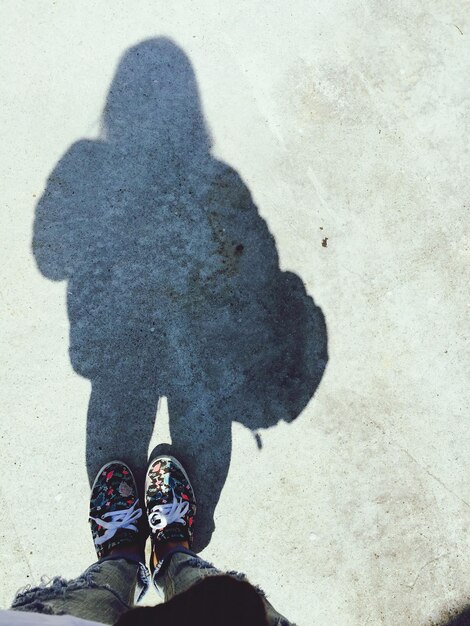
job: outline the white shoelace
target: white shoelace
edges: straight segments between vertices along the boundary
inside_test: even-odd
[[[142,515],[142,508],[135,508],[139,501],[137,500],[129,509],[113,511],[104,514],[102,519],[89,517],[106,530],[102,536],[95,539],[95,544],[100,545],[109,540],[113,537],[118,529],[124,528],[138,532],[138,529],[134,522],[136,522]],[[104,518],[110,518],[108,520]]]
[[[174,490],[172,490],[173,496],[173,500],[171,503],[155,505],[149,512],[149,522],[152,532],[164,529],[169,524],[175,522],[186,525],[186,523],[183,516],[186,514],[189,508],[189,501],[177,498],[175,495]]]

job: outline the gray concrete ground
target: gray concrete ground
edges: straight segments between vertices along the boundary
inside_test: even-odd
[[[342,1],[204,3],[4,1],[1,10],[2,222],[2,352],[1,603],[6,608],[17,588],[47,575],[75,576],[94,559],[86,518],[90,477],[106,456],[120,454],[141,465],[146,452],[164,440],[186,455],[204,504],[198,542],[204,556],[225,568],[242,570],[263,587],[277,608],[299,624],[428,625],[443,619],[469,602],[469,474],[468,223],[470,3]]]

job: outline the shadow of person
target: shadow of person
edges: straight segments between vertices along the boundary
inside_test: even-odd
[[[53,171],[36,209],[32,249],[39,269],[50,280],[67,282],[67,303],[70,326],[70,357],[74,370],[91,381],[92,388],[87,419],[86,459],[90,482],[102,464],[119,457],[143,473],[159,397],[167,396],[173,452],[186,464],[198,497],[198,523],[195,550],[207,545],[214,527],[213,513],[227,475],[231,452],[231,423],[237,421],[254,431],[295,419],[310,400],[321,379],[327,360],[327,336],[324,318],[295,274],[280,271],[275,242],[244,184],[234,169],[212,157],[210,136],[204,120],[194,72],[184,52],[168,38],[158,38],[142,42],[124,53],[111,86],[103,115],[103,137],[99,140],[82,140],[72,145]]]
[[[470,626],[470,605],[466,605],[456,610],[451,611],[446,618],[443,618],[442,621],[437,622],[433,622],[430,626]]]

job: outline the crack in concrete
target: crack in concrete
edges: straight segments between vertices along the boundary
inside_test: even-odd
[[[410,458],[410,460],[424,470],[426,474],[432,478],[442,486],[445,490],[456,498],[467,507],[470,508],[470,503],[468,502],[444,483],[441,479],[431,472],[421,463],[416,459],[404,448],[400,444],[393,440],[393,445],[394,445],[405,454]],[[371,422],[385,437],[386,431],[380,424],[373,420]]]
[[[470,504],[455,492],[447,486],[444,482],[431,472],[423,465],[412,456],[408,451],[397,444],[397,445],[408,457],[428,474],[432,478],[436,481],[449,493],[455,497],[469,508],[470,508]]]
[[[413,589],[421,574],[424,569],[433,563],[449,555],[448,554],[448,553],[441,555],[430,560],[425,563],[418,571],[414,580],[412,584],[408,584],[406,585],[409,589]]]
[[[3,494],[3,492],[0,487],[0,501],[2,504],[2,509],[7,521],[10,528],[13,532],[14,536],[14,543],[19,551],[21,552],[23,560],[26,566],[29,573],[30,582],[34,580],[33,572],[30,561],[29,557],[18,532],[15,524],[12,520],[7,508],[6,504],[6,500]]]

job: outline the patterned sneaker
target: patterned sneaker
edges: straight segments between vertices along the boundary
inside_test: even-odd
[[[174,542],[185,541],[191,546],[193,537],[193,524],[196,511],[196,503],[193,489],[186,473],[180,462],[172,456],[162,455],[154,458],[150,461],[145,482],[145,495],[148,520],[151,533],[152,550],[158,543],[170,541]]]
[[[92,534],[98,558],[102,558],[108,555],[111,549],[140,541],[138,534],[141,529],[141,522],[137,522],[142,515],[142,509],[138,507],[138,496],[137,487],[131,471],[127,465],[120,461],[113,461],[103,466],[96,476],[91,492],[89,521],[91,525]]]

